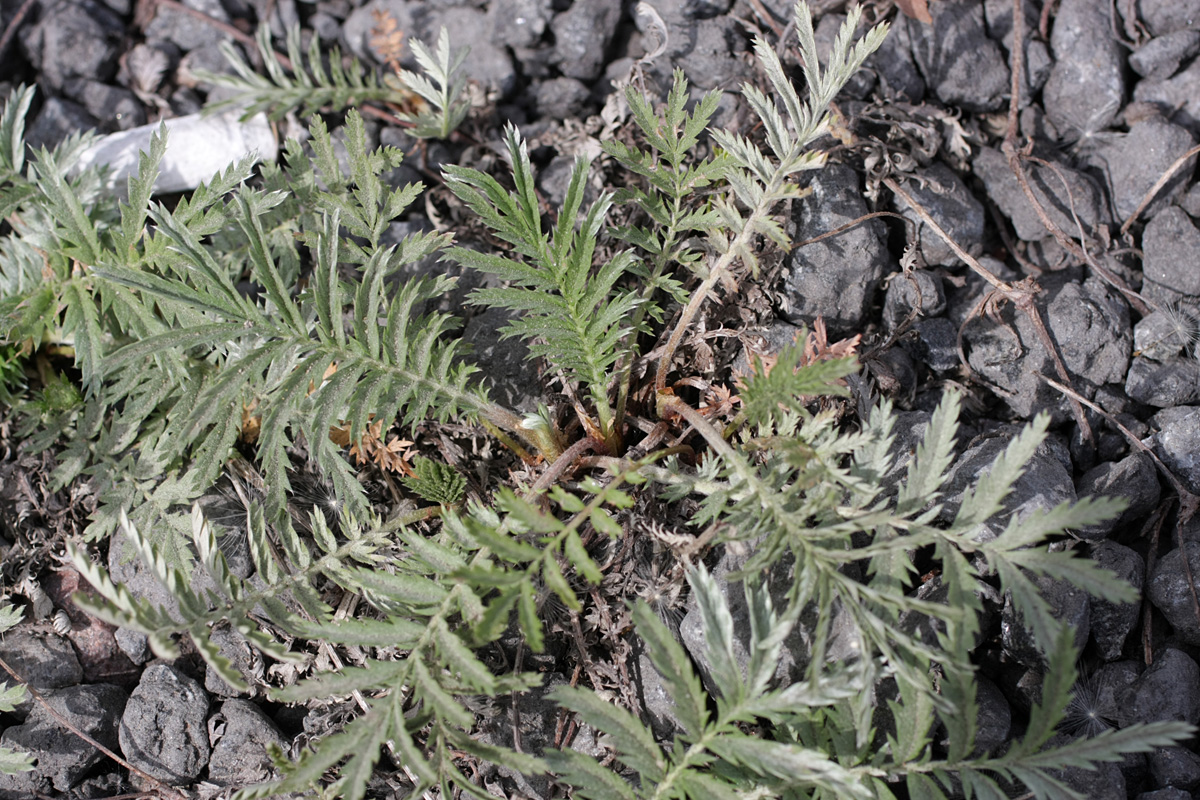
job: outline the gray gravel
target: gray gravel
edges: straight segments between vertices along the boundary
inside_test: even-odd
[[[198,777],[208,762],[211,751],[206,722],[210,698],[196,681],[169,665],[157,664],[146,669],[137,688],[131,694],[120,723],[119,737],[122,753],[133,764],[156,778],[174,784],[188,783]]]
[[[0,773],[0,797],[4,800],[27,800],[37,792],[47,793],[52,789],[64,792],[72,787],[95,766],[107,760],[107,756],[83,739],[65,732],[59,722],[39,703],[32,708],[24,724],[7,728],[0,736],[0,744],[26,750],[36,759],[36,770],[7,776]],[[129,696],[122,688],[109,684],[89,684],[47,691],[44,696],[52,708],[76,727],[110,749],[116,749],[121,715]]]
[[[1193,659],[1180,650],[1169,647],[1157,654],[1154,663],[1128,688],[1123,696],[1123,705],[1121,721],[1123,725],[1166,720],[1182,720],[1194,725],[1200,718],[1200,668]]]
[[[214,714],[210,722],[212,749],[208,764],[208,780],[220,786],[243,786],[271,779],[274,773],[266,747],[272,743],[285,750],[289,744],[272,721],[253,703],[239,698],[225,701]]]
[[[1051,37],[1051,46],[1055,61],[1044,89],[1044,105],[1048,120],[1058,131],[1061,137],[1072,141],[1093,136],[1108,126],[1119,114],[1126,91],[1123,65],[1124,55],[1112,32],[1109,10],[1105,5],[1089,0],[1062,0]]]
[[[891,265],[881,221],[872,220],[832,237],[796,249],[786,258],[781,291],[781,317],[794,324],[810,326],[818,315],[822,315],[832,336],[859,330],[869,309],[880,279]],[[813,174],[810,184],[811,194],[795,203],[789,233],[795,242],[833,230],[862,216],[868,211],[861,195],[861,178],[854,170],[843,166],[831,166]]]

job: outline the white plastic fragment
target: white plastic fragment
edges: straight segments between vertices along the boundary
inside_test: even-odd
[[[245,122],[239,121],[240,111],[232,110],[225,113],[206,116],[195,114],[163,121],[169,131],[167,149],[153,190],[157,194],[187,191],[193,189],[244,156],[255,153],[258,161],[273,160],[278,156],[278,142],[265,114],[260,112]],[[109,166],[109,183],[122,192],[128,176],[137,174],[140,151],[149,151],[151,136],[158,130],[160,122],[100,137],[83,155],[78,165],[80,170],[99,163]]]

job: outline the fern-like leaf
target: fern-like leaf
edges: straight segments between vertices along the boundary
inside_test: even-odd
[[[416,59],[428,77],[406,70],[400,71],[399,78],[406,87],[424,99],[428,106],[419,112],[398,115],[399,119],[412,125],[411,134],[419,138],[447,138],[464,120],[469,109],[469,102],[462,96],[466,81],[463,65],[469,51],[468,47],[451,52],[448,31],[443,26],[433,52],[419,40],[412,40],[411,45]]]
[[[506,192],[496,180],[474,169],[446,166],[447,185],[503,239],[513,244],[524,260],[480,253],[463,247],[450,249],[449,255],[464,265],[493,274],[510,283],[509,287],[475,290],[471,302],[506,308],[521,313],[504,331],[505,336],[522,336],[529,344],[531,356],[542,356],[586,387],[597,411],[600,433],[607,440],[614,435],[615,416],[609,398],[610,369],[624,356],[622,342],[629,331],[625,319],[639,302],[635,294],[618,289],[617,283],[633,264],[629,253],[620,253],[593,271],[593,259],[604,217],[612,203],[611,195],[603,195],[594,202],[576,228],[584,194],[588,168],[587,158],[577,158],[555,228],[544,232],[526,145],[513,125],[504,134],[512,164],[515,192]]]
[[[414,476],[401,479],[405,486],[424,499],[445,506],[454,506],[461,502],[466,486],[466,480],[455,468],[418,456],[413,463]]]
[[[199,79],[235,90],[234,95],[207,108],[210,112],[230,107],[244,108],[241,119],[245,121],[259,112],[266,112],[272,120],[282,119],[288,112],[299,109],[302,116],[307,117],[323,109],[338,111],[370,101],[385,102],[400,98],[394,89],[383,84],[354,58],[348,68],[342,66],[342,57],[337,46],[331,48],[327,58],[323,53],[320,39],[314,33],[306,52],[302,47],[299,25],[288,29],[286,47],[290,67],[285,67],[272,47],[269,25],[261,25],[256,36],[256,45],[268,75],[259,75],[228,42],[221,43],[222,52],[235,74],[229,75],[196,70]]]

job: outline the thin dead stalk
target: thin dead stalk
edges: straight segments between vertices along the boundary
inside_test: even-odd
[[[2,36],[0,36],[0,58],[2,60],[15,34],[34,5],[37,0],[25,0],[17,11],[9,21]]]
[[[1196,145],[1178,158],[1160,177],[1152,187],[1148,190],[1135,210],[1125,221],[1120,230],[1121,235],[1125,235],[1129,229],[1157,194],[1188,161],[1200,151],[1200,145]]]
[[[836,228],[814,237],[792,244],[788,252],[793,252],[801,248],[841,234],[871,219],[885,217],[896,218],[906,223],[912,222],[906,217],[894,212],[881,211],[879,212],[872,212],[859,217]]]
[[[1153,531],[1145,563],[1145,570],[1144,585],[1148,586],[1152,575],[1157,563],[1157,555],[1162,527],[1167,517],[1168,504],[1163,504],[1150,522]],[[1143,657],[1144,663],[1148,666],[1153,663],[1152,628],[1153,615],[1151,601],[1144,593],[1142,603],[1142,635]]]
[[[1158,470],[1169,483],[1178,496],[1180,507],[1176,518],[1175,535],[1176,545],[1180,552],[1184,572],[1192,602],[1193,612],[1197,620],[1200,621],[1200,599],[1191,567],[1182,533],[1183,529],[1200,510],[1200,497],[1188,489],[1166,465],[1150,446],[1142,441],[1112,415],[1091,401],[1084,398],[1072,389],[1056,382],[1045,376],[1038,376],[1046,383],[1069,397],[1093,410],[1104,418],[1124,435],[1131,445],[1151,458]]]
[[[1020,93],[1020,78],[1023,68],[1023,55],[1024,21],[1022,0],[1013,0],[1013,45],[1011,53],[1011,70],[1012,76],[1006,132],[1001,148],[1018,183],[1042,225],[1052,234],[1061,246],[1088,266],[1122,294],[1141,315],[1151,313],[1146,303],[1113,272],[1100,264],[1081,243],[1085,238],[1074,209],[1068,186],[1068,199],[1071,204],[1071,210],[1080,230],[1080,242],[1076,242],[1049,217],[1043,205],[1034,193],[1023,165],[1023,160],[1033,160],[1031,153],[1032,142],[1024,148],[1017,148]],[[1065,186],[1065,181],[1055,167],[1043,161],[1039,161],[1053,169]]]
[[[600,445],[597,441],[589,437],[575,442],[554,460],[532,486],[527,494],[527,498],[533,498],[557,482],[560,477],[575,466],[582,456],[596,449]]]
[[[85,732],[57,711],[37,689],[28,683],[0,657],[0,667],[16,681],[24,686],[29,693],[57,723],[125,768],[143,779],[153,787],[155,791],[172,800],[188,800],[188,796],[135,766]]]
[[[1057,346],[1046,325],[1036,304],[1036,299],[1042,288],[1032,277],[1012,284],[999,279],[962,248],[894,178],[885,178],[883,182],[895,194],[909,204],[927,226],[948,244],[957,256],[961,259],[975,272],[992,285],[993,293],[973,309],[974,314],[986,309],[991,310],[997,306],[997,295],[1000,300],[1010,302],[1030,319],[1039,340],[1053,362],[1056,371],[1065,383],[1070,384],[1071,378]],[[1090,425],[1082,408],[1075,400],[1071,399],[1072,408],[1084,441],[1090,443],[1094,440]]]

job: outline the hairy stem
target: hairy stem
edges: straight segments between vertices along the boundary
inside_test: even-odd
[[[780,168],[763,194],[763,199],[752,212],[727,249],[711,268],[709,274],[694,292],[692,298],[682,312],[666,344],[658,365],[655,382],[655,390],[659,400],[659,416],[664,412],[663,401],[666,390],[666,380],[675,354],[685,334],[716,284],[724,278],[732,267],[741,247],[748,246],[754,234],[756,220],[766,217],[776,200],[774,196],[782,182],[784,172]]]

